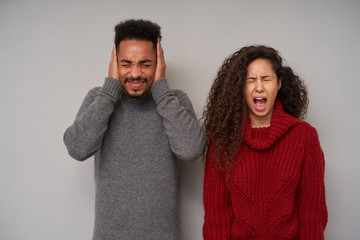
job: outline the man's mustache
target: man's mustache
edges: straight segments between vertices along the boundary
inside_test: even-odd
[[[140,82],[140,81],[144,82],[148,82],[148,79],[143,77],[134,78],[130,77],[129,77],[124,80],[125,84],[127,82],[136,82],[134,81]]]

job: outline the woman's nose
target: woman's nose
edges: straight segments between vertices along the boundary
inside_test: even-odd
[[[259,79],[256,81],[255,90],[258,92],[262,92],[263,90],[263,81],[262,83],[261,79]]]

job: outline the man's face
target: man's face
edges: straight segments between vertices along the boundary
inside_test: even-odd
[[[118,59],[119,77],[122,84],[127,94],[133,97],[146,97],[149,93],[149,89],[154,80],[155,71],[156,67],[156,52],[153,44],[151,41],[137,40],[122,40],[119,45]]]

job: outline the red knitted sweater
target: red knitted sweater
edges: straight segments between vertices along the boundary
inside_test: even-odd
[[[277,100],[271,121],[270,127],[262,128],[252,128],[248,117],[244,132],[244,139],[238,155],[234,159],[234,164],[230,176],[227,180],[225,174],[215,165],[214,160],[215,149],[213,143],[209,145],[206,162],[204,182],[204,198],[205,219],[203,230],[204,239],[214,240],[221,239],[251,239],[255,240],[292,239],[307,240],[311,239],[318,240],[324,239],[323,232],[327,223],[327,211],[325,199],[324,174],[324,158],[316,130],[307,123],[299,120],[283,111],[281,103]]]

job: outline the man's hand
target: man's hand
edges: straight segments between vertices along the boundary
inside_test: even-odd
[[[117,80],[119,80],[118,66],[117,57],[116,48],[114,43],[114,47],[113,48],[110,62],[109,67],[108,77],[111,77]]]
[[[162,78],[165,78],[166,66],[164,58],[164,55],[162,47],[160,41],[160,39],[158,39],[157,46],[157,62],[156,67],[154,80],[156,81]]]

